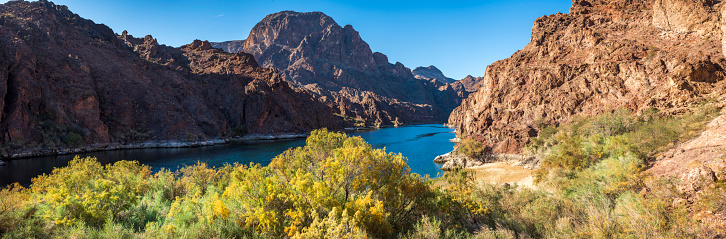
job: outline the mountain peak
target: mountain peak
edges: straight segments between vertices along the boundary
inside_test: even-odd
[[[460,103],[460,99],[455,92],[444,89],[439,90],[438,82],[415,80],[410,69],[398,62],[392,65],[383,53],[374,53],[352,25],[340,26],[330,17],[320,12],[301,12],[285,11],[268,15],[253,28],[244,44],[243,51],[252,54],[261,66],[279,68],[281,77],[294,85],[320,92],[322,101],[328,101],[342,115],[363,119],[369,123],[388,125],[394,122],[418,123],[443,121],[448,112]]]
[[[447,77],[436,67],[432,65],[431,65],[427,67],[419,67],[415,68],[412,72],[414,76],[418,79],[435,79],[445,84],[455,82],[456,80]]]
[[[321,12],[305,12],[283,11],[277,13],[269,14],[254,26],[244,44],[244,51],[250,53],[258,60],[269,47],[290,48],[296,48],[308,36],[312,34],[321,32],[331,28],[339,29],[340,27],[332,18]]]

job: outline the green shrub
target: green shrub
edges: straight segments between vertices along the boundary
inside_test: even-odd
[[[360,138],[325,130],[313,131],[303,147],[290,149],[274,158],[268,166],[252,165],[227,165],[217,169],[201,163],[172,171],[163,169],[152,175],[149,167],[126,161],[104,166],[92,158],[75,158],[67,167],[54,169],[52,173],[35,178],[30,188],[13,187],[0,190],[0,228],[3,238],[76,238],[80,237],[109,238],[416,238],[551,238],[694,237],[702,232],[699,225],[691,219],[683,207],[673,204],[672,199],[681,193],[672,181],[644,176],[642,172],[655,151],[695,134],[714,113],[710,112],[672,117],[643,114],[639,116],[617,111],[607,115],[581,119],[571,124],[542,129],[535,152],[545,157],[542,169],[536,172],[540,189],[478,183],[471,171],[463,170],[447,173],[436,180],[410,173],[405,157],[373,148]],[[704,195],[703,210],[724,211],[722,181]],[[479,141],[465,139],[458,149],[474,156],[482,156],[486,151]],[[652,193],[640,194],[646,186]]]
[[[457,153],[465,155],[471,158],[480,158],[488,152],[488,148],[484,147],[482,142],[472,139],[467,138],[462,140],[461,140],[456,151]]]
[[[28,200],[28,194],[24,192],[26,189],[16,183],[8,186],[5,188],[0,188],[0,211],[0,235],[10,231],[20,224],[22,217],[20,214],[25,207]]]
[[[73,225],[81,222],[90,226],[102,226],[108,217],[113,217],[130,208],[138,202],[137,196],[145,192],[150,171],[147,166],[141,166],[135,162],[123,161],[104,167],[93,158],[89,157],[85,158],[75,157],[66,168],[57,168],[49,175],[43,175],[33,179],[33,183],[30,189],[37,196],[39,212],[41,216],[56,224]]]
[[[233,136],[243,136],[247,134],[247,131],[244,125],[239,125],[234,128],[232,132],[233,134]]]
[[[410,227],[417,222],[427,202],[433,195],[419,175],[411,174],[404,157],[375,149],[358,137],[349,137],[344,134],[319,130],[311,133],[307,140],[306,146],[288,150],[274,159],[268,167],[250,166],[238,166],[232,174],[230,186],[225,190],[222,199],[230,213],[229,217],[234,218],[244,227],[264,234],[278,236],[296,236],[313,223],[315,214],[322,217],[337,208],[354,217],[358,226],[374,237],[389,237],[399,230]]]
[[[612,157],[616,158],[631,154],[644,162],[652,160],[656,153],[674,145],[678,142],[682,142],[695,136],[707,121],[715,117],[718,112],[706,106],[695,109],[693,113],[679,116],[659,116],[657,110],[650,109],[646,110],[639,116],[625,109],[613,111],[588,118],[582,118],[568,125],[564,125],[554,128],[545,128],[537,138],[533,139],[527,148],[528,152],[539,155],[543,160],[542,166],[536,174],[538,182],[551,173],[560,170],[582,170],[604,159]]]
[[[67,134],[65,138],[65,142],[68,146],[75,147],[79,147],[83,145],[85,143],[82,136],[79,134],[71,132],[72,133]]]

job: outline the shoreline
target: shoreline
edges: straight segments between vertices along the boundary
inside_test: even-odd
[[[122,144],[123,143],[93,144],[78,148],[35,149],[23,150],[19,150],[11,154],[6,154],[0,155],[0,161],[4,161],[17,160],[36,157],[63,155],[107,151],[137,149],[166,148],[193,148],[227,144],[231,142],[258,141],[269,141],[293,139],[303,138],[307,137],[309,133],[287,133],[283,134],[254,134],[241,137],[223,138],[200,140],[152,140],[143,142]]]
[[[220,138],[200,140],[151,140],[142,142],[130,143],[100,143],[92,144],[77,148],[60,148],[50,149],[46,148],[38,149],[22,149],[12,153],[4,153],[0,154],[0,161],[7,162],[7,161],[38,157],[87,153],[106,151],[140,149],[163,148],[193,148],[227,144],[231,142],[258,141],[268,141],[283,140],[305,138],[310,135],[307,133],[291,133],[269,134],[252,134],[239,137]],[[399,127],[414,126],[419,124],[413,124],[411,125],[388,125],[378,126],[345,128],[339,132],[351,132],[377,130],[382,128]]]
[[[491,153],[480,158],[471,158],[464,155],[456,154],[454,150],[445,154],[437,156],[433,161],[438,164],[442,164],[441,170],[446,171],[453,171],[463,169],[474,169],[492,163],[505,162],[513,166],[520,167],[531,170],[536,169],[540,167],[540,161],[535,156],[531,156],[514,154],[505,154]]]
[[[540,165],[540,160],[533,156],[510,154],[497,154],[493,153],[478,159],[474,159],[464,155],[455,154],[454,151],[438,156],[434,159],[434,163],[443,164],[441,168],[445,173],[464,169],[469,170],[474,173],[476,182],[489,183],[496,185],[502,185],[508,187],[512,185],[517,185],[532,189],[536,188],[533,173]]]

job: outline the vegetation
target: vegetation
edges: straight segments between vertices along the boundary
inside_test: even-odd
[[[251,165],[230,165],[220,168],[210,168],[202,163],[172,172],[165,169],[153,174],[149,167],[126,161],[104,166],[92,158],[75,158],[67,167],[54,169],[52,173],[35,178],[28,189],[15,185],[0,191],[3,199],[0,205],[0,228],[3,238],[64,237],[115,237],[190,238],[206,237],[261,238],[321,238],[393,238],[434,222],[451,230],[465,231],[455,226],[464,225],[472,229],[491,216],[483,201],[476,201],[463,185],[442,187],[434,186],[431,181],[410,172],[405,157],[375,149],[358,137],[349,137],[344,134],[320,130],[312,133],[305,146],[289,150],[275,158],[269,166]],[[440,210],[441,205],[452,210]]]
[[[656,109],[648,109],[637,115],[624,109],[602,114],[595,117],[580,119],[571,124],[561,126],[557,128],[550,127],[542,130],[539,137],[533,139],[527,150],[543,159],[543,166],[537,171],[537,178],[540,182],[547,177],[555,176],[561,173],[565,175],[591,168],[605,160],[629,158],[641,168],[646,163],[653,160],[654,156],[679,142],[692,138],[701,131],[706,122],[715,117],[718,111],[713,108],[702,107],[694,113],[680,116],[661,116]]]
[[[84,144],[84,142],[83,137],[79,134],[71,132],[72,133],[67,134],[65,138],[65,143],[70,146],[75,147],[79,147]]]
[[[477,183],[471,172],[463,170],[449,173],[437,179],[430,179],[410,172],[406,157],[373,148],[360,138],[323,130],[313,131],[303,147],[290,149],[278,156],[266,167],[259,165],[230,165],[212,169],[201,163],[174,171],[164,170],[154,173],[147,166],[125,161],[103,166],[92,158],[76,158],[69,165],[34,179],[29,189],[14,185],[0,191],[0,232],[2,238],[137,238],[492,238],[623,238],[697,237],[703,231],[681,205],[672,203],[674,183],[671,179],[653,179],[642,174],[646,164],[658,151],[695,133],[715,112],[707,110],[689,116],[667,117],[650,110],[640,115],[621,110],[591,118],[585,118],[568,125],[543,129],[539,137],[533,140],[527,150],[544,158],[542,169],[536,171],[540,189],[517,186],[503,186]],[[705,207],[716,210],[726,210],[722,199],[726,198],[722,185],[708,192],[709,202]],[[459,149],[474,154],[480,151],[480,144],[466,140]],[[654,193],[639,193],[646,186]]]
[[[239,137],[243,136],[247,134],[247,131],[244,125],[237,125],[232,131],[232,135],[235,136]]]
[[[456,150],[457,153],[465,155],[471,158],[479,158],[485,154],[488,150],[483,146],[482,142],[473,139],[467,138],[465,138],[460,141]]]
[[[341,124],[342,127],[365,127],[370,124],[379,126],[381,125],[377,123],[379,122],[366,122],[366,120],[362,118],[358,117],[354,118],[346,115],[335,113],[337,114],[333,114],[341,119],[342,119]]]
[[[45,147],[53,148],[65,146],[72,147],[81,147],[85,142],[83,138],[81,130],[75,127],[70,126],[58,123],[54,121],[55,117],[53,114],[45,113],[39,116],[40,120],[35,128],[40,134],[42,138],[41,145]]]

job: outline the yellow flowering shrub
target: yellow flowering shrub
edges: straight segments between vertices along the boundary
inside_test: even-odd
[[[433,194],[420,175],[410,173],[405,157],[398,154],[393,154],[373,148],[359,137],[349,137],[345,134],[319,130],[313,132],[307,140],[306,146],[288,150],[274,159],[268,167],[250,166],[240,166],[232,173],[230,185],[223,194],[223,201],[227,202],[229,211],[241,226],[267,234],[294,236],[299,234],[313,223],[315,216],[327,215],[335,208],[344,209],[355,221],[356,225],[375,237],[386,237],[392,235],[399,228],[408,226],[418,221],[419,208],[426,205]]]
[[[138,203],[139,197],[146,189],[148,185],[147,179],[151,175],[148,166],[140,166],[137,162],[123,161],[104,167],[92,157],[83,158],[75,157],[67,167],[54,169],[52,173],[33,179],[33,184],[30,188],[34,194],[42,217],[57,224],[72,225],[82,222],[89,225],[102,225],[107,218],[112,218],[122,211],[127,210]]]

